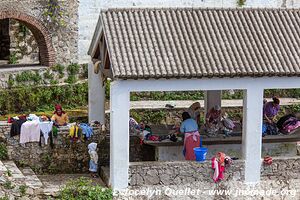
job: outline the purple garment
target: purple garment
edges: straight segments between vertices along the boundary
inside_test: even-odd
[[[280,110],[280,106],[278,105],[274,107],[273,104],[273,102],[268,102],[264,105],[263,109],[263,113],[264,117],[265,115],[269,118],[272,118],[277,115],[278,111]]]

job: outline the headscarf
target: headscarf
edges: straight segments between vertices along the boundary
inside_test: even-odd
[[[63,114],[66,113],[62,110],[62,106],[60,104],[56,104],[55,107],[54,115],[55,114],[57,114],[57,110],[61,110],[62,115]]]

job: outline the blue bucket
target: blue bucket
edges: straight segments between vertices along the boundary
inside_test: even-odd
[[[206,156],[207,152],[208,149],[203,147],[196,147],[198,148],[194,148],[194,152],[196,157],[196,161],[198,162],[202,162],[206,160]]]

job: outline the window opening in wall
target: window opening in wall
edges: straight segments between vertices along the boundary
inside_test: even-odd
[[[40,60],[38,44],[33,34],[27,26],[23,23],[17,20],[13,19],[2,19],[0,22],[0,67],[9,67],[17,65],[34,65],[39,64],[39,60]]]

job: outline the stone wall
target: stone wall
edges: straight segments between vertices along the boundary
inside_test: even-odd
[[[243,161],[235,161],[225,172],[225,180],[215,184],[211,178],[212,172],[210,162],[200,163],[187,161],[179,162],[160,162],[138,163],[131,163],[130,170],[130,185],[127,190],[121,191],[114,199],[139,200],[149,199],[162,200],[166,199],[175,200],[183,200],[198,199],[217,200],[232,199],[236,200],[261,199],[300,199],[300,157],[294,157],[286,158],[278,157],[273,159],[273,164],[269,166],[262,166],[260,183],[252,184],[245,184],[243,180],[244,172]]]
[[[130,180],[129,182],[130,186],[160,185],[178,185],[195,182],[211,182],[212,180],[213,171],[211,168],[211,162],[207,161],[200,163],[192,161],[181,161],[176,162],[149,162],[131,163],[130,168]],[[232,165],[228,168],[226,170],[224,181],[228,181],[232,180],[237,181],[243,180],[244,174],[244,165],[243,161],[234,161]]]
[[[12,18],[19,17],[18,21],[19,20],[26,22],[27,27],[31,29],[36,38],[38,43],[42,43],[43,39],[47,42],[40,47],[41,57],[42,60],[44,56],[48,56],[46,52],[44,55],[44,51],[48,51],[49,45],[53,47],[54,52],[50,52],[50,56],[54,54],[55,63],[66,64],[78,62],[77,50],[78,36],[78,1],[74,0],[66,0],[68,1],[59,0],[60,10],[62,12],[62,16],[55,17],[59,20],[59,23],[54,23],[54,21],[46,14],[48,9],[47,7],[48,1],[46,0],[21,0],[23,1],[15,0],[1,0],[0,3],[1,12],[0,13],[0,19],[7,18],[5,17]],[[15,13],[21,13],[22,15],[15,16]],[[42,30],[41,34],[37,32]],[[42,26],[46,28],[40,27]]]
[[[300,157],[296,156],[298,157],[279,157],[273,158],[273,161],[272,165],[262,165],[262,167],[261,174],[263,179],[272,180],[279,179],[283,180],[296,179],[300,179]]]
[[[4,89],[9,87],[28,86],[32,85],[36,86],[53,85],[60,84],[64,84],[68,83],[68,79],[69,75],[67,70],[65,65],[63,71],[57,71],[57,69],[52,67],[51,68],[47,67],[31,67],[29,71],[27,67],[19,68],[13,68],[8,70],[10,71],[1,71],[0,69],[0,89]],[[87,65],[83,64],[79,66],[79,70],[78,71],[75,75],[75,82],[86,81],[87,77]],[[17,75],[18,76],[22,75],[22,73],[39,74],[37,75],[41,78],[38,84],[32,77],[31,78],[27,76],[28,81],[26,80],[22,80],[18,81]],[[14,81],[9,83],[10,78]],[[13,85],[11,86],[8,85],[12,83]],[[25,78],[20,78],[23,79],[27,79]]]
[[[87,146],[90,142],[97,142],[98,146],[99,164],[106,163],[108,158],[107,151],[103,151],[101,144],[102,144],[106,134],[99,129],[94,127],[94,134],[90,140],[83,142],[72,142],[68,136],[69,130],[68,128],[59,128],[58,138],[54,138],[54,148],[52,149],[49,144],[40,146],[37,142],[33,143],[27,143],[23,146],[19,144],[19,136],[12,137],[11,138],[9,134],[10,130],[10,124],[4,123],[0,123],[0,141],[6,143],[8,150],[9,159],[14,160],[20,167],[29,166],[36,172],[39,173],[80,173],[88,171],[89,162],[89,158]]]
[[[14,55],[18,64],[39,64],[39,49],[33,34],[32,33],[25,25],[16,20],[10,19],[9,22],[10,47],[10,55]]]

